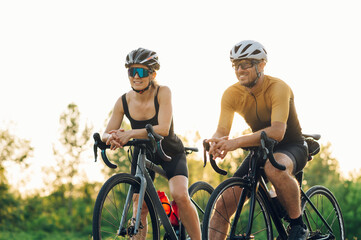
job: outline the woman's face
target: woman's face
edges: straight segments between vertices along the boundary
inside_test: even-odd
[[[149,68],[147,66],[139,64],[133,64],[135,65],[131,65],[128,70],[128,76],[130,81],[131,87],[135,89],[136,90],[141,90],[145,88],[149,85],[150,81],[153,80],[154,76],[154,72],[150,72]]]

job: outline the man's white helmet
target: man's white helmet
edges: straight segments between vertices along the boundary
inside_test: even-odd
[[[230,59],[231,61],[245,59],[250,59],[263,60],[267,61],[267,53],[263,45],[258,42],[251,40],[245,40],[240,42],[233,47],[230,52]]]

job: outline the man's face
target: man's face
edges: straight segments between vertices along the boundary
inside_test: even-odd
[[[249,59],[241,59],[243,60],[234,61],[232,65],[234,69],[238,80],[239,80],[240,84],[246,87],[248,87],[252,86],[257,77],[256,65],[260,65],[260,62],[255,60]],[[258,71],[263,71],[263,67],[261,70],[259,67]]]

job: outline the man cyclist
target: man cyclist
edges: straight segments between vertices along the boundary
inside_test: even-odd
[[[285,171],[278,170],[267,160],[264,167],[265,174],[274,187],[280,201],[287,211],[291,219],[290,226],[289,239],[307,239],[308,231],[302,219],[299,187],[294,175],[303,169],[307,162],[308,150],[303,137],[295,108],[293,92],[287,84],[281,80],[264,74],[264,70],[267,60],[267,53],[264,47],[258,42],[250,40],[245,40],[235,45],[230,52],[230,57],[238,82],[226,89],[222,97],[220,118],[217,129],[212,138],[207,140],[211,144],[210,153],[215,158],[224,158],[228,152],[241,147],[255,146],[260,144],[260,132],[265,131],[269,137],[279,141],[274,150],[275,159],[286,167]],[[234,113],[240,114],[251,128],[252,133],[233,139],[228,138],[233,121]],[[249,157],[247,157],[233,176],[241,177],[247,175],[249,163]],[[223,228],[227,229],[226,219],[220,219],[215,214],[211,221],[211,227]],[[210,239],[220,239],[225,238],[215,231],[210,234]],[[234,209],[227,209],[229,215],[236,210],[234,205]]]

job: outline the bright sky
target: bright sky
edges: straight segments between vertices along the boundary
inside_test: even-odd
[[[225,88],[237,81],[229,60],[229,51],[237,42],[247,39],[257,40],[263,44],[269,53],[269,60],[264,73],[284,79],[294,91],[296,105],[300,121],[305,133],[322,133],[322,143],[331,142],[333,149],[333,156],[337,158],[344,173],[361,169],[361,162],[358,143],[361,132],[359,124],[361,114],[358,72],[361,53],[359,27],[361,21],[359,1],[308,0],[304,1],[206,1],[202,0],[164,1],[15,1],[0,1],[0,78],[2,89],[0,96],[0,128],[4,127],[12,120],[15,124],[15,133],[20,137],[30,139],[35,149],[33,165],[38,166],[52,160],[52,144],[57,142],[59,135],[59,116],[72,101],[78,105],[83,118],[94,125],[96,132],[103,129],[105,119],[119,96],[130,89],[124,63],[127,53],[141,46],[158,52],[161,65],[157,78],[160,84],[167,85],[172,89],[175,129],[178,134],[198,130],[203,138],[209,138],[215,130],[218,120],[221,96]],[[248,128],[239,117],[234,119],[233,134]],[[94,165],[89,159],[89,165]]]

